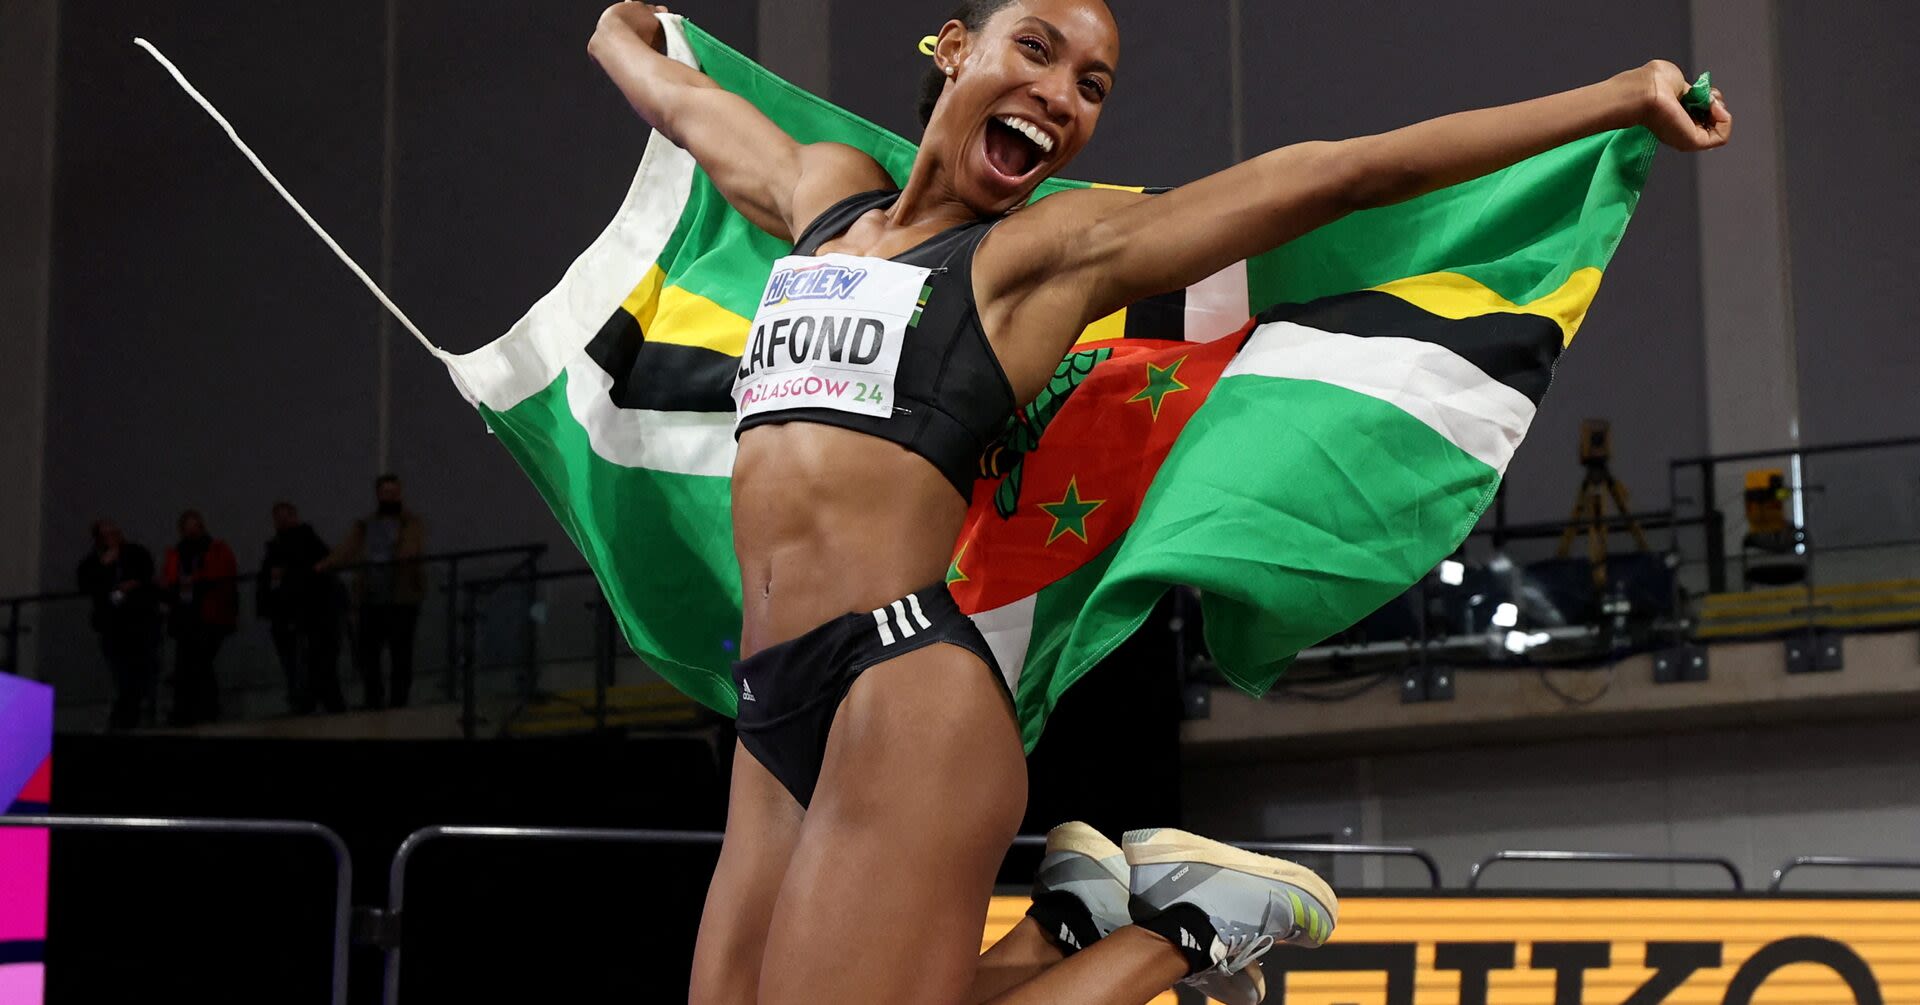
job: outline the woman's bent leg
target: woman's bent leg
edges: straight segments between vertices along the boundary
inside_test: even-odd
[[[832,726],[823,771],[789,869],[763,963],[762,1005],[816,1005],[823,1002],[908,1002],[953,1005],[969,1001],[989,899],[1000,864],[1021,819],[1026,797],[1026,769],[1019,737],[1002,687],[978,656],[956,646],[938,643],[871,668],[862,674],[839,709]]]
[[[1007,991],[1034,979],[1063,960],[1065,954],[1042,930],[1031,916],[1023,919],[1003,937],[979,957],[968,1001],[980,1005]]]
[[[760,967],[775,903],[806,814],[791,795],[744,747],[736,744],[725,838],[701,918],[689,993],[689,1005],[753,1005],[759,996]]]
[[[987,1001],[982,1005],[1145,1005],[1189,974],[1188,963],[1182,953],[1165,940],[1138,927],[1128,925],[1026,982]]]

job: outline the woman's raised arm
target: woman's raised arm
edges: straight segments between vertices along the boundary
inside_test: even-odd
[[[664,29],[657,16],[666,8],[629,0],[603,11],[587,50],[620,90],[636,113],[670,141],[691,153],[729,203],[761,229],[790,242],[827,203],[869,181],[872,188],[891,183],[877,164],[852,149],[833,144],[801,145],[744,99],[721,88],[708,76],[664,55]],[[810,197],[810,188],[824,189],[820,198]]]
[[[1242,259],[1267,251],[1354,211],[1392,204],[1496,171],[1560,145],[1610,129],[1644,124],[1668,145],[1690,152],[1722,146],[1730,136],[1731,118],[1716,90],[1711,110],[1698,122],[1680,104],[1690,84],[1673,63],[1657,61],[1597,84],[1517,104],[1449,115],[1381,134],[1342,141],[1304,143],[1281,148],[1157,197],[1122,199],[1095,192],[1075,201],[1102,207],[1097,220],[1057,246],[1061,270],[1089,298],[1087,317],[1098,318],[1144,297],[1186,287]]]

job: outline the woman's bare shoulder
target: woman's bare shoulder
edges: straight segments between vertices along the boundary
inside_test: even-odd
[[[1026,281],[1042,279],[1059,268],[1070,251],[1082,241],[1091,227],[1100,220],[1148,197],[1136,191],[1110,188],[1067,189],[1045,196],[1011,214],[995,231],[986,251],[989,267],[1000,282],[1016,285]]]

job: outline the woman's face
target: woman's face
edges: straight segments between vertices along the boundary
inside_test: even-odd
[[[927,130],[925,145],[943,159],[959,199],[983,215],[999,214],[1025,203],[1039,183],[1071,161],[1091,138],[1104,102],[1112,90],[1118,57],[1118,30],[1103,0],[1017,0],[996,13],[982,31],[970,33],[954,21],[943,29],[934,55],[940,66],[953,70]]]

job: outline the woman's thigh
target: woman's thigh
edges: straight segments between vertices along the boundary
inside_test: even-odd
[[[690,1005],[754,1005],[759,993],[759,972],[776,899],[799,836],[804,811],[782,785],[740,745],[736,744],[730,788],[726,833],[700,922],[689,994]]]
[[[999,866],[1021,819],[1027,795],[1024,756],[1004,689],[980,658],[954,645],[936,644],[876,666],[863,673],[836,714],[820,779],[783,885],[764,960],[763,1005],[850,1001],[963,1002],[970,991],[988,905]]]

